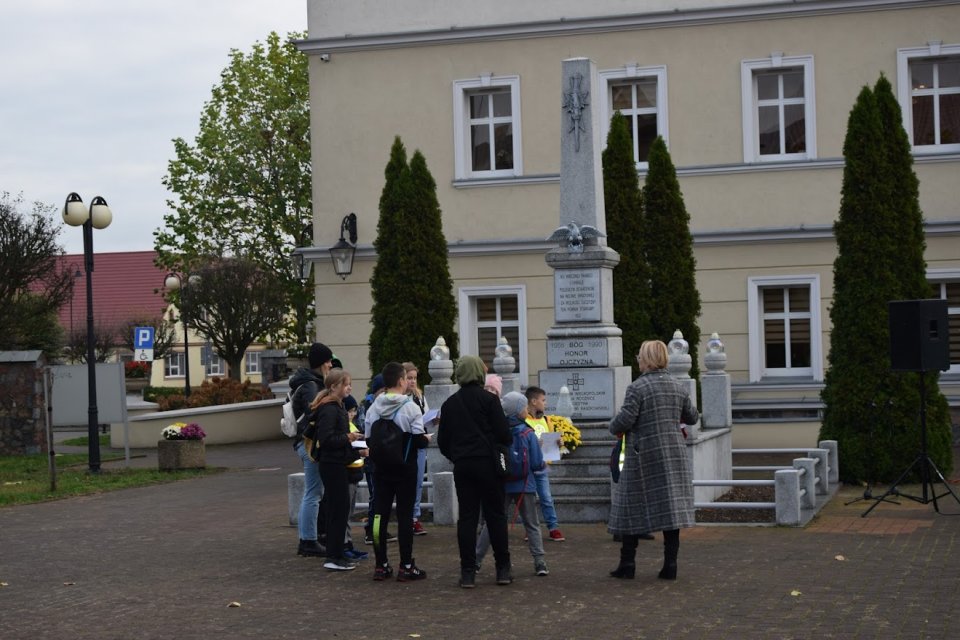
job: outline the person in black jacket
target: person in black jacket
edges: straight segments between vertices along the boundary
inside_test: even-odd
[[[457,530],[461,569],[460,587],[468,588],[475,587],[477,531],[481,509],[487,525],[496,563],[496,580],[499,585],[511,584],[512,580],[508,542],[504,482],[497,474],[494,465],[494,442],[509,446],[512,442],[511,431],[498,398],[483,388],[486,367],[478,357],[470,355],[459,358],[454,372],[460,389],[442,404],[437,438],[440,452],[454,463],[454,478],[459,506]]]
[[[299,421],[300,417],[310,413],[310,405],[324,386],[324,376],[331,370],[333,354],[331,349],[322,343],[313,343],[309,351],[308,356],[309,368],[304,367],[297,370],[290,378],[291,394],[295,416],[298,420],[298,431],[293,443],[294,449],[302,461],[304,472],[304,491],[299,511],[298,522],[299,543],[297,554],[303,556],[326,556],[326,549],[319,543],[318,528],[318,517],[320,500],[323,493],[323,487],[316,462],[312,461],[306,454],[303,443],[302,431],[307,427],[308,421]]]
[[[349,473],[347,465],[363,455],[351,445],[362,437],[360,433],[350,430],[349,418],[342,402],[352,391],[352,382],[350,374],[340,369],[332,369],[325,378],[323,390],[310,405],[313,412],[314,434],[318,447],[317,461],[325,492],[324,500],[327,529],[326,561],[323,567],[335,571],[346,571],[354,569],[356,565],[344,556],[344,539],[349,513]]]

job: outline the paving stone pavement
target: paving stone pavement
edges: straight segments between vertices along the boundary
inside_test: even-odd
[[[286,475],[299,469],[288,441],[208,447],[208,465],[229,467],[225,473],[192,480],[0,510],[0,617],[0,639],[73,638],[124,639],[211,638],[458,638],[814,638],[959,638],[954,618],[960,607],[960,518],[936,513],[932,504],[879,505],[866,519],[859,516],[870,503],[842,504],[863,492],[861,488],[844,488],[805,529],[703,525],[682,532],[678,581],[657,580],[661,555],[660,541],[641,543],[636,580],[620,581],[606,575],[617,564],[618,548],[601,524],[563,526],[567,542],[545,542],[550,576],[535,577],[519,524],[510,531],[515,580],[512,586],[496,587],[490,567],[483,568],[474,591],[457,589],[458,568],[454,528],[428,525],[429,535],[415,538],[414,555],[429,577],[420,583],[372,582],[372,563],[365,560],[357,571],[341,574],[325,572],[320,559],[295,556],[297,532],[287,524]],[[948,496],[940,501],[941,512],[960,513],[960,506]],[[155,454],[145,453],[135,464],[155,464]]]

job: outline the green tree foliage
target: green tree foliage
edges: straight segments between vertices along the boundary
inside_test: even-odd
[[[214,258],[207,261],[189,278],[186,286],[169,294],[173,302],[177,304],[190,326],[209,340],[216,353],[227,362],[231,379],[239,381],[244,354],[250,345],[277,331],[285,321],[287,299],[275,274],[262,268],[253,259],[241,258]]]
[[[924,277],[922,218],[918,202],[918,188],[906,135],[902,128],[900,111],[884,77],[874,91],[864,86],[851,110],[844,147],[845,164],[839,216],[833,227],[839,253],[834,263],[834,295],[830,314],[832,325],[827,371],[822,396],[825,406],[820,438],[838,440],[842,478],[847,481],[891,481],[911,464],[920,448],[918,414],[920,402],[918,374],[895,373],[890,370],[888,304],[891,300],[929,297],[930,291]],[[946,474],[952,467],[947,404],[937,386],[937,374],[927,374],[927,418],[930,456]]]
[[[412,361],[417,365],[423,379],[427,372],[428,353],[438,337],[443,336],[455,355],[457,338],[454,328],[456,306],[447,257],[447,245],[442,229],[441,211],[436,194],[436,185],[421,151],[415,151],[408,165],[402,140],[396,137],[385,172],[385,185],[381,196],[377,238],[374,244],[377,251],[377,261],[371,281],[374,302],[369,361],[371,370],[377,372],[388,361]]]
[[[615,322],[622,331],[623,361],[632,365],[635,374],[639,373],[635,357],[643,341],[651,337],[650,310],[650,276],[643,245],[639,240],[645,236],[641,191],[633,155],[632,138],[626,120],[618,110],[611,120],[606,147],[602,154],[606,224],[608,245],[619,253],[620,261],[615,269],[613,285]]]
[[[3,275],[0,279],[0,350],[43,350],[48,357],[58,357],[65,337],[57,319],[57,311],[71,300],[73,293],[74,280],[71,268],[58,264],[58,257],[63,254],[63,249],[56,241],[61,228],[53,221],[53,208],[37,203],[29,214],[21,213],[22,199],[3,191],[0,195],[0,271]]]
[[[689,228],[690,218],[685,206],[674,166],[664,140],[658,136],[651,146],[648,159],[648,170],[643,191],[644,222],[647,232],[643,237],[644,249],[650,272],[650,292],[649,311],[652,337],[668,342],[678,328],[688,342],[693,365],[690,372],[691,377],[697,378],[699,370],[697,352],[701,334],[697,322],[701,310],[701,301],[695,278],[696,264],[693,252],[693,240]]]
[[[285,321],[285,338],[301,343],[308,342],[307,323],[312,315],[313,291],[292,272],[289,259],[293,248],[311,240],[305,231],[312,219],[311,198],[311,169],[307,61],[292,42],[305,34],[291,33],[285,42],[274,31],[264,43],[256,42],[249,53],[231,50],[229,61],[202,112],[198,134],[192,146],[180,137],[173,141],[176,158],[169,163],[164,185],[178,197],[167,202],[172,211],[164,217],[166,228],[154,233],[159,265],[182,273],[198,256],[246,256],[274,275],[287,299],[287,306],[296,312]]]

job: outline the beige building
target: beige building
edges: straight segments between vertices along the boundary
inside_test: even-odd
[[[960,400],[960,2],[913,0],[800,0],[788,2],[624,0],[509,2],[308,0],[309,35],[300,48],[309,55],[314,182],[315,247],[307,254],[316,264],[317,334],[357,373],[366,368],[373,249],[384,168],[394,136],[425,155],[436,182],[459,311],[460,350],[492,360],[493,338],[504,334],[514,348],[522,379],[532,383],[546,366],[545,332],[553,324],[553,278],[544,260],[546,238],[558,224],[562,59],[588,56],[596,65],[601,94],[590,96],[605,122],[617,108],[632,122],[638,170],[643,177],[647,148],[658,133],[667,140],[691,218],[703,311],[699,322],[704,340],[716,330],[726,344],[734,390],[735,443],[814,443],[819,425],[820,391],[827,362],[832,266],[836,251],[831,229],[839,210],[846,119],[859,91],[885,74],[895,87],[913,146],[926,224],[928,272],[937,292],[950,300],[953,368],[943,376],[943,388],[954,407]],[[352,275],[343,281],[334,275],[327,249],[336,242],[343,215],[358,214],[359,246]]]

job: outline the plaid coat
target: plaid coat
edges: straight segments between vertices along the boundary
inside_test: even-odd
[[[613,493],[608,531],[613,534],[630,535],[694,526],[694,502],[692,470],[686,445],[679,424],[694,424],[700,417],[686,389],[665,370],[656,370],[642,374],[628,387],[622,407],[608,428],[612,434],[624,434],[626,445],[624,465]]]

